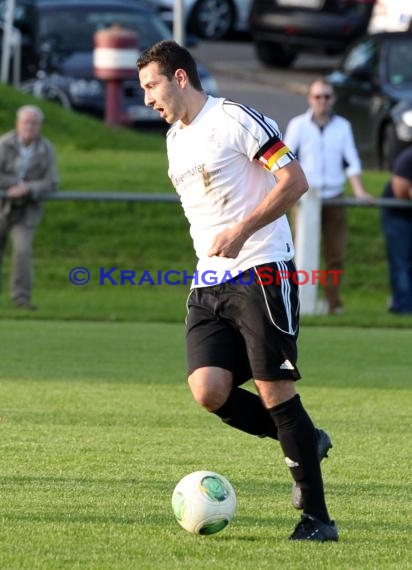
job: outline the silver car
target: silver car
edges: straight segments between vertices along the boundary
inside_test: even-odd
[[[252,4],[252,0],[184,0],[183,4],[184,8],[186,28],[188,32],[205,39],[220,39],[225,37],[234,32],[244,32],[248,31],[248,24],[249,16]],[[163,20],[171,27],[173,24],[173,11],[176,3],[175,0],[148,0],[150,4],[157,7]]]

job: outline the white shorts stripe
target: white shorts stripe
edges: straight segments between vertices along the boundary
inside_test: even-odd
[[[288,323],[288,330],[282,329],[276,322],[271,312],[267,297],[263,283],[260,283],[260,285],[270,320],[275,327],[282,332],[291,335],[295,335],[297,329],[297,325],[293,329],[293,318],[290,297],[291,290],[290,283],[288,279],[281,279],[281,293],[284,306]],[[283,272],[288,270],[286,263],[282,262],[275,262],[279,268],[279,270]],[[254,272],[258,275],[256,267],[254,267]]]

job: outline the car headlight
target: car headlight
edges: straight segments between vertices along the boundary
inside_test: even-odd
[[[104,96],[104,90],[102,85],[99,81],[95,80],[86,80],[80,79],[71,81],[69,85],[69,90],[70,94],[74,97],[89,97]]]
[[[412,127],[412,110],[409,110],[402,113],[402,120],[408,127]]]

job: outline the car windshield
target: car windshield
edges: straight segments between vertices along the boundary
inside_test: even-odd
[[[138,44],[140,49],[144,49],[163,39],[171,39],[171,33],[159,18],[148,12],[143,12],[105,8],[98,9],[82,8],[53,8],[53,10],[45,10],[39,20],[39,42],[51,40],[58,51],[93,51],[93,36],[96,31],[118,24],[122,27],[133,30],[138,33]]]
[[[346,74],[351,75],[354,70],[361,68],[372,69],[377,60],[377,48],[376,43],[373,38],[369,38],[368,40],[359,42],[349,53],[344,62],[343,69]]]
[[[388,45],[387,68],[388,76],[387,78],[389,83],[394,86],[399,86],[410,85],[412,82],[412,41],[410,40],[402,40],[395,42],[389,42]]]

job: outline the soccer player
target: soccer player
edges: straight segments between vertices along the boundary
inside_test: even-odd
[[[294,270],[292,238],[285,213],[307,190],[307,181],[295,157],[283,143],[276,123],[252,108],[221,98],[208,97],[202,89],[194,59],[188,51],[173,41],[163,41],[146,50],[138,59],[139,80],[145,95],[145,104],[156,110],[171,127],[167,134],[169,176],[180,198],[188,220],[198,260],[197,271],[188,301],[187,332],[186,340],[190,389],[196,401],[231,426],[257,436],[267,436],[278,439],[294,481],[293,504],[304,512],[289,539],[293,540],[338,541],[337,526],[330,519],[325,501],[320,462],[332,445],[326,432],[315,428],[295,389],[295,381],[301,377],[297,367],[298,291],[292,278]],[[220,279],[216,285],[205,285],[203,277],[209,270]],[[253,377],[258,395],[239,387]]]

